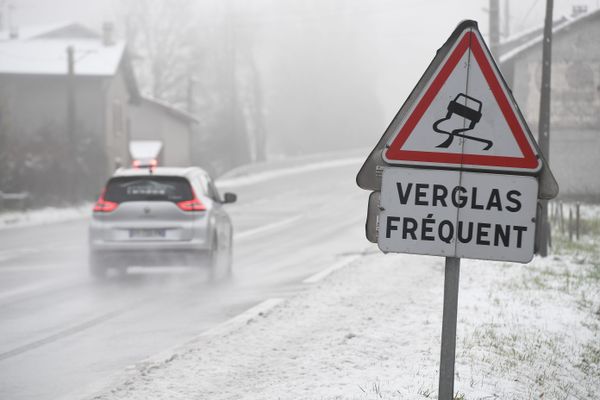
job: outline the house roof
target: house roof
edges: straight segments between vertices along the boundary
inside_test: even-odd
[[[0,38],[0,74],[26,74],[49,75],[63,75],[68,73],[67,48],[73,46],[75,63],[75,74],[89,76],[111,76],[116,73],[125,53],[125,42],[119,41],[107,46],[103,44],[101,35],[86,26],[73,22],[34,26],[20,28],[16,38],[9,38],[5,32]]]
[[[125,41],[116,41],[110,45],[105,45],[102,41],[102,36],[91,29],[78,23],[69,22],[58,24],[20,28],[18,38],[9,38],[0,35],[0,74],[23,75],[35,75],[58,76],[68,74],[68,61],[67,48],[72,47],[74,51],[74,71],[76,76],[93,77],[113,77],[122,68],[128,88],[136,102],[139,97],[139,91],[126,46]]]
[[[505,54],[514,49],[521,46],[526,43],[538,37],[543,35],[543,25],[535,27],[522,31],[517,34],[512,35],[506,38],[499,43],[499,54]],[[567,17],[563,16],[558,19],[553,21],[553,29],[554,29],[570,20]]]
[[[98,76],[113,76],[117,71],[125,52],[125,42],[119,42],[110,46],[104,46],[100,40],[82,39],[33,39],[29,40],[12,40],[0,42],[0,74],[26,74],[49,75],[64,75],[68,73],[68,63],[67,48],[72,46],[74,50],[75,70],[75,75]]]
[[[512,38],[510,42],[516,42],[520,44],[507,48],[499,58],[500,62],[503,63],[507,62],[532,49],[537,45],[541,43],[543,39],[543,29],[533,29],[534,34],[533,36],[531,31],[525,33],[521,35],[521,39],[526,37],[530,38],[519,42],[519,37]],[[563,17],[560,21],[555,21],[552,32],[553,32],[553,36],[559,36],[568,32],[573,28],[581,24],[594,19],[600,17],[600,8],[595,10],[578,16],[574,18],[569,18]]]
[[[54,38],[58,39],[63,38],[86,38],[90,39],[95,38],[99,39],[101,34],[77,22],[61,22],[57,23],[33,25],[20,27],[14,32],[18,36],[15,38],[11,37],[12,29],[0,31],[0,41],[9,40],[27,40],[37,38]]]
[[[187,123],[199,123],[198,119],[192,115],[186,112],[174,107],[166,102],[160,100],[142,96],[141,100],[143,104],[147,104],[156,107],[170,115],[182,120]]]

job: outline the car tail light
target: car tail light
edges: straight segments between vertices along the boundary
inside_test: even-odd
[[[137,160],[133,160],[132,164],[133,168],[151,168],[149,169],[155,168],[158,166],[158,162],[156,159],[152,159],[146,162],[142,162],[141,160],[135,159]]]
[[[193,191],[192,190],[193,195],[193,199],[189,200],[183,201],[176,203],[179,208],[184,211],[204,211],[206,210],[206,206],[199,200]]]
[[[115,210],[118,206],[118,203],[105,200],[104,198],[106,190],[106,188],[104,188],[102,192],[93,209],[94,212],[111,212]]]

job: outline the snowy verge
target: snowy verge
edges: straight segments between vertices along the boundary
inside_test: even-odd
[[[246,175],[238,175],[234,177],[224,178],[219,179],[216,183],[219,188],[237,187],[250,185],[259,183],[274,179],[287,177],[308,172],[319,171],[324,169],[344,167],[344,166],[359,165],[364,162],[364,158],[354,157],[352,158],[344,158],[318,162],[286,168],[256,172]]]
[[[48,207],[40,209],[24,211],[13,211],[0,213],[0,230],[9,228],[20,227],[35,226],[86,218],[90,216],[93,204],[87,203],[79,206],[69,207]]]
[[[341,159],[355,158],[359,158],[364,162],[364,155],[372,149],[368,148],[357,148],[359,149],[340,150],[304,155],[294,156],[276,155],[270,156],[268,161],[258,162],[237,167],[221,175],[217,180],[224,180],[256,174],[269,171],[275,169],[287,169],[312,164]]]
[[[250,319],[242,328],[202,337],[183,347],[165,361],[138,369],[123,382],[95,398],[107,400],[126,399],[257,399],[417,399],[436,398],[443,287],[443,259],[438,257],[371,254],[337,270],[308,290],[278,305],[260,318]],[[527,265],[470,260],[462,261],[457,340],[456,389],[458,399],[596,399],[600,389],[600,277],[597,242],[596,246],[559,244],[557,255],[545,259],[537,258]]]

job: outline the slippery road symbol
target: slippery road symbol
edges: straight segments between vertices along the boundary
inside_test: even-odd
[[[441,148],[448,148],[452,143],[456,136],[480,142],[486,145],[482,150],[489,150],[493,145],[493,141],[464,134],[463,132],[473,130],[482,117],[481,108],[482,110],[482,102],[461,92],[448,105],[446,117],[436,121],[433,125],[433,130],[438,133],[448,135],[447,139],[436,147]],[[453,114],[462,117],[469,121],[468,127],[464,128],[456,128],[456,123],[453,123]],[[462,127],[464,124],[462,118],[459,122]]]

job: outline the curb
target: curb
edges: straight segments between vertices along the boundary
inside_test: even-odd
[[[242,328],[256,317],[263,317],[267,315],[276,307],[285,301],[281,298],[270,298],[233,317],[218,325],[203,332],[182,344],[171,347],[132,365],[128,366],[112,379],[110,379],[111,383],[105,386],[94,394],[84,397],[86,399],[101,399],[104,394],[110,392],[110,390],[127,383],[134,375],[141,374],[145,374],[163,366],[175,360],[181,355],[189,351],[191,346],[207,338],[226,335]]]

